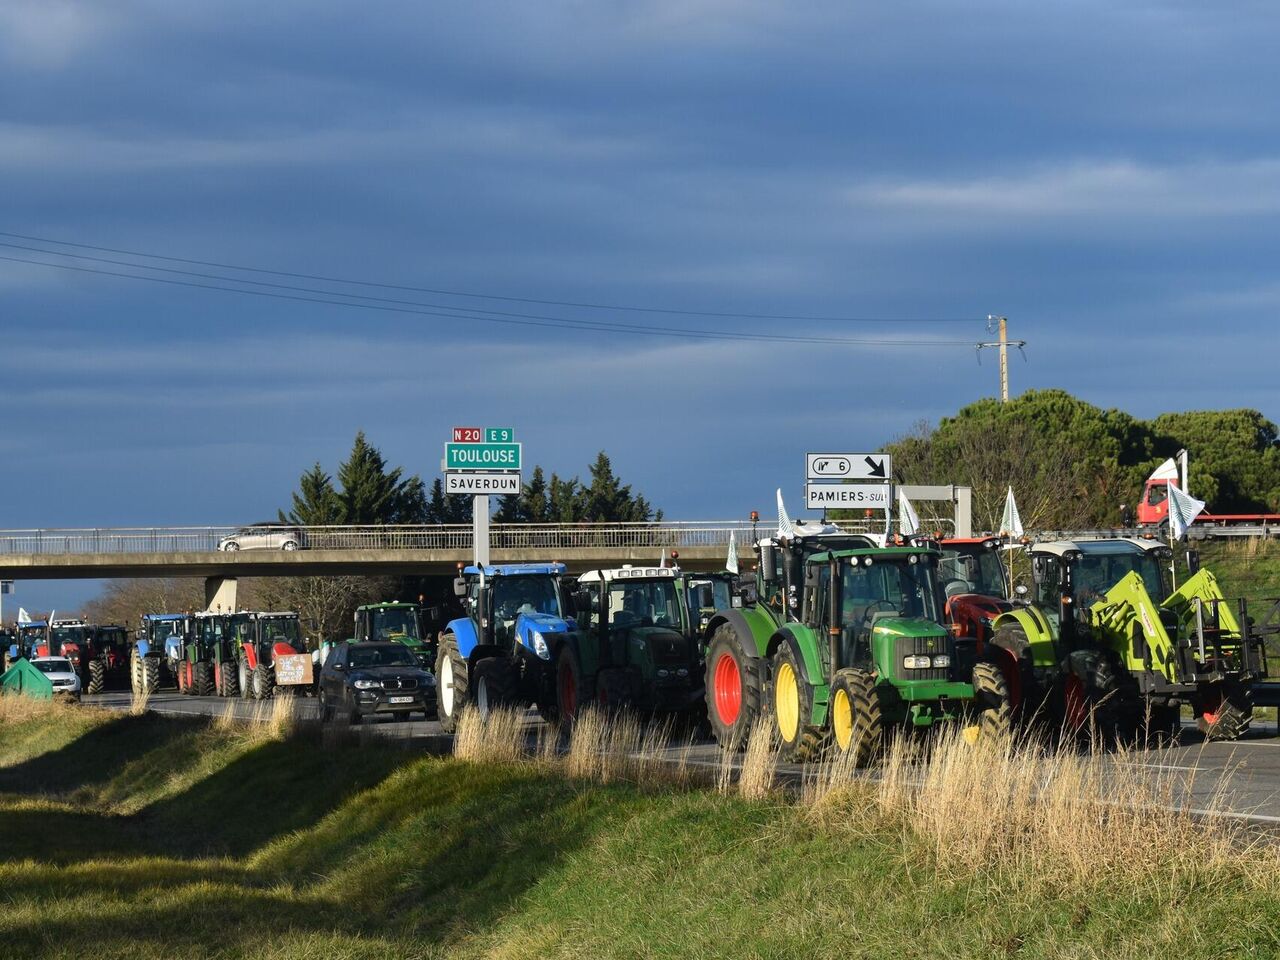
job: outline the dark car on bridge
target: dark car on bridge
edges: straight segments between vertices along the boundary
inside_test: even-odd
[[[404,644],[397,642],[344,642],[336,646],[324,663],[319,680],[319,703],[322,720],[332,720],[337,714],[358,725],[366,715],[389,714],[395,719],[408,719],[413,712],[422,712],[427,718],[435,715],[435,677]]]

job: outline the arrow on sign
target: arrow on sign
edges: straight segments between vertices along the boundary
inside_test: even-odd
[[[870,456],[864,457],[864,459],[869,468],[869,475],[874,477],[883,478],[886,476],[885,469],[885,464],[883,459],[877,460]]]

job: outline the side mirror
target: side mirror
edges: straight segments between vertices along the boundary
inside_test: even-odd
[[[424,615],[427,621],[434,623],[443,620],[443,608],[440,606],[430,606],[423,609]]]
[[[462,598],[466,597],[468,593],[468,587],[466,579],[462,577],[459,577],[454,580],[453,586],[455,596]]]
[[[1035,557],[1032,561],[1032,571],[1033,579],[1036,584],[1040,584],[1044,581],[1046,570],[1046,565],[1043,557]]]
[[[590,592],[584,589],[573,592],[573,604],[577,613],[584,614],[589,613],[592,609],[592,600]]]
[[[744,604],[744,595],[736,594],[731,597],[731,608],[741,608]]]
[[[1200,555],[1198,550],[1188,550],[1186,557],[1187,567],[1190,574],[1194,575],[1201,569]]]

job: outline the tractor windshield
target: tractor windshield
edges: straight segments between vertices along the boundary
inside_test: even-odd
[[[76,643],[84,643],[86,636],[86,628],[81,625],[75,625],[73,626],[61,626],[52,628],[52,640],[55,645],[69,642]]]
[[[1007,597],[1005,571],[997,550],[981,547],[975,550],[954,549],[943,547],[943,556],[939,564],[939,576],[947,597],[965,594],[977,594],[1002,599]]]
[[[108,627],[106,628],[99,628],[97,635],[97,641],[99,646],[104,649],[113,649],[122,647],[125,642],[125,630],[120,627]]]
[[[662,626],[679,630],[683,627],[674,579],[650,580],[612,580],[609,585],[609,608],[611,624],[620,627],[645,626]]]
[[[148,624],[149,632],[153,645],[160,645],[170,638],[175,637],[182,638],[184,631],[184,621],[180,620],[157,621],[153,620]]]
[[[883,558],[867,555],[846,559],[841,566],[841,599],[843,624],[858,624],[873,620],[875,613],[889,613],[899,616],[920,618],[940,623],[936,572],[929,559],[918,555]]]
[[[562,617],[558,588],[554,578],[546,576],[501,576],[491,579],[494,615],[505,622],[514,621],[519,614],[539,613]]]
[[[388,607],[371,610],[372,640],[420,640],[420,631],[418,623],[418,612],[416,608],[408,607]]]
[[[284,643],[297,648],[301,647],[299,619],[292,617],[269,617],[259,619],[260,630],[262,642],[267,644]]]
[[[1137,572],[1143,581],[1148,594],[1155,603],[1163,601],[1171,591],[1167,582],[1167,571],[1154,551],[1135,551],[1131,552],[1098,554],[1083,553],[1077,558],[1072,571],[1072,583],[1075,602],[1080,605],[1088,605],[1096,602],[1130,572]]]

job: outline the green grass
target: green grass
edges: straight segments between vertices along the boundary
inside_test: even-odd
[[[1052,870],[955,867],[924,838],[851,793],[814,809],[779,800],[751,802],[713,792],[584,782],[535,763],[487,766],[422,756],[379,742],[325,744],[307,731],[283,741],[225,731],[203,720],[109,715],[86,709],[0,722],[0,957],[174,958],[647,957],[1135,957],[1274,956],[1280,949],[1280,882],[1274,869],[1257,870],[1257,851],[1242,851],[1239,869],[1180,867],[1135,883],[1101,871],[1083,888],[1059,889]],[[980,795],[955,816],[983,816]]]

